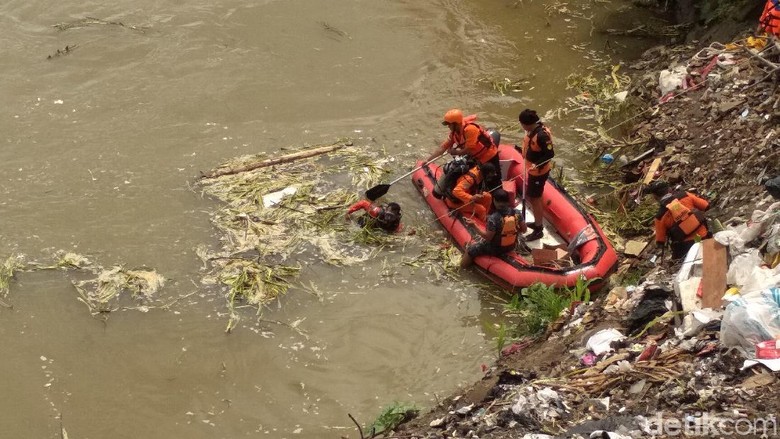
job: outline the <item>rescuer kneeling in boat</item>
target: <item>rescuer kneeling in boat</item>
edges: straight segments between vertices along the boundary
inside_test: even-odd
[[[469,218],[463,218],[466,223],[473,226],[477,233],[482,237],[482,241],[468,245],[463,253],[459,267],[464,268],[472,265],[475,257],[484,255],[499,256],[514,250],[517,240],[517,231],[518,221],[508,193],[500,188],[493,191],[492,199],[496,210],[488,216],[484,231]]]
[[[544,188],[551,169],[551,161],[554,156],[553,142],[551,132],[541,121],[535,110],[525,109],[519,115],[519,121],[525,133],[521,153],[525,161],[524,190],[522,190],[524,199],[529,200],[534,218],[534,223],[527,225],[534,231],[525,237],[525,241],[533,241],[543,238],[543,217],[544,207],[542,197]]]
[[[709,202],[692,193],[684,191],[672,192],[667,182],[658,180],[651,183],[648,187],[649,191],[659,203],[660,207],[655,219],[655,225],[656,245],[662,249],[668,239],[671,243],[672,259],[679,259],[685,256],[688,251],[698,239],[706,239],[712,236],[707,226],[707,222],[703,212],[709,208]]]
[[[351,219],[351,215],[359,210],[364,210],[367,214],[361,216],[356,220],[361,227],[374,227],[382,229],[390,233],[398,232],[402,229],[401,218],[401,208],[399,204],[393,202],[383,205],[377,205],[372,203],[368,200],[362,200],[355,203],[349,207],[346,216],[347,220]]]
[[[484,223],[492,205],[492,196],[490,191],[494,187],[489,187],[487,181],[494,181],[498,176],[498,171],[492,163],[486,163],[486,164],[475,166],[457,179],[455,185],[452,189],[444,188],[444,198],[446,205],[452,209],[456,209],[464,215],[472,215],[479,220]]]

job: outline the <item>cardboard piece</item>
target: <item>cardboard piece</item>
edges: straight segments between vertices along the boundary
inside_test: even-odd
[[[628,256],[638,257],[646,247],[648,243],[646,242],[633,240],[629,240],[625,245],[624,253]]]
[[[568,256],[568,252],[566,250],[558,248],[552,249],[547,249],[544,248],[540,249],[532,249],[531,255],[533,259],[534,265],[564,265],[569,263],[565,260]]]
[[[719,309],[722,305],[722,298],[727,288],[727,283],[726,276],[728,268],[726,247],[722,245],[713,239],[702,240],[702,267],[704,275],[702,278],[702,295],[701,299],[703,308]]]
[[[653,180],[655,173],[658,169],[662,161],[662,158],[655,158],[651,164],[646,174],[642,183],[643,185],[647,185]]]

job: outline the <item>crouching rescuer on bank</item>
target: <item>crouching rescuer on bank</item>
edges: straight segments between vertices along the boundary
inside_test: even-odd
[[[669,240],[673,259],[683,258],[696,241],[713,237],[708,228],[706,218],[703,212],[709,208],[708,201],[692,193],[684,191],[672,192],[668,184],[663,181],[655,181],[649,185],[648,190],[660,204],[659,211],[655,218],[655,224],[656,246],[663,248]]]
[[[464,221],[468,224],[479,234],[482,240],[467,246],[460,261],[460,268],[471,266],[475,257],[484,255],[495,256],[500,256],[514,250],[517,240],[519,223],[512,205],[509,194],[504,190],[500,188],[493,191],[492,198],[495,211],[488,215],[484,231],[471,219],[464,216]]]

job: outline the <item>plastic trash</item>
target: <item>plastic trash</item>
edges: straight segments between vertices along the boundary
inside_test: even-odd
[[[296,186],[290,186],[279,191],[267,194],[262,196],[263,204],[266,208],[275,206],[281,202],[284,197],[292,195],[296,193],[298,189]]]
[[[756,345],[756,359],[780,359],[780,339],[775,340],[770,340],[761,342]]]
[[[597,356],[612,350],[610,344],[614,341],[618,341],[623,339],[626,337],[616,329],[612,328],[599,331],[589,338],[587,342],[586,347],[593,352]]]
[[[685,337],[691,337],[695,335],[710,322],[721,319],[722,315],[722,312],[706,308],[707,309],[697,310],[692,312],[684,317],[681,328],[675,328],[675,331],[678,336]]]
[[[612,154],[606,153],[603,156],[602,154],[601,161],[605,164],[610,164],[614,161],[614,157]]]
[[[659,86],[662,96],[682,86],[688,73],[686,66],[678,66],[671,70],[662,70],[659,75]]]
[[[631,439],[631,436],[621,434],[614,432],[602,430],[596,430],[590,434],[589,439]]]
[[[771,179],[765,182],[764,186],[768,193],[775,199],[780,200],[780,176]]]
[[[727,306],[722,319],[720,337],[721,344],[725,346],[739,348],[747,358],[755,358],[757,344],[764,341],[780,338],[780,288],[771,288],[760,292],[747,295],[733,301]]]

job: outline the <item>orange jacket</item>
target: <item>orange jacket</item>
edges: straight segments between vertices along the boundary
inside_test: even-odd
[[[355,203],[349,207],[347,213],[351,214],[359,210],[365,210],[370,217],[375,218],[382,212],[382,208],[372,203],[368,200],[362,200]]]
[[[662,197],[660,201],[661,206],[655,220],[656,243],[663,244],[669,239],[676,241],[688,241],[696,239],[696,235],[705,239],[709,232],[706,225],[701,220],[692,210],[704,211],[709,208],[709,202],[689,192],[680,192]]]
[[[464,117],[462,133],[457,133],[451,132],[445,144],[448,149],[454,146],[463,147],[466,154],[483,164],[489,162],[498,152],[498,146],[493,144],[493,140],[482,127],[474,122],[476,115]]]
[[[769,34],[772,34],[780,38],[780,0],[767,0],[764,10],[759,20],[759,23],[762,29]]]
[[[501,247],[505,247],[514,246],[517,241],[517,220],[516,215],[514,211],[509,211],[511,212],[503,216],[503,222],[502,229],[500,233],[500,239],[498,242]]]
[[[471,202],[474,195],[483,192],[481,186],[483,179],[479,167],[476,166],[472,168],[465,174],[458,178],[455,186],[451,192],[452,192],[453,197],[463,204],[467,204]]]
[[[549,172],[551,165],[550,161],[554,156],[554,152],[552,135],[550,130],[540,122],[535,129],[525,135],[521,152],[525,160],[525,164],[528,174],[532,176],[538,176]]]

